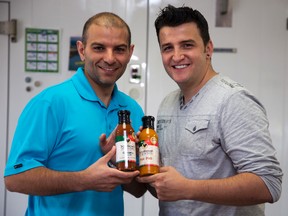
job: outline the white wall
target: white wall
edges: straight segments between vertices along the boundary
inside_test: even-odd
[[[178,86],[167,76],[163,68],[160,55],[154,27],[154,21],[160,8],[170,3],[179,6],[184,4],[196,8],[203,13],[209,22],[211,37],[214,43],[214,47],[223,48],[237,48],[237,53],[233,54],[221,53],[214,53],[212,58],[215,70],[227,75],[243,84],[260,98],[266,108],[270,122],[270,128],[273,141],[278,151],[278,157],[286,174],[288,170],[288,148],[286,144],[288,140],[288,105],[287,98],[288,94],[287,81],[288,43],[287,38],[286,21],[288,10],[288,0],[230,0],[233,4],[232,28],[215,28],[215,9],[216,0],[181,0],[175,1],[171,0],[70,0],[11,0],[11,18],[18,20],[18,43],[11,43],[10,68],[10,89],[9,144],[11,142],[18,117],[24,106],[30,98],[48,86],[61,81],[71,76],[73,72],[68,71],[68,59],[69,37],[81,35],[83,25],[87,18],[96,13],[105,10],[116,12],[128,22],[132,31],[132,40],[136,45],[134,53],[139,59],[129,63],[141,65],[143,78],[140,86],[128,83],[129,77],[129,68],[119,83],[119,87],[128,93],[133,89],[140,94],[138,100],[148,114],[156,116],[159,103],[166,94]],[[60,72],[56,74],[28,73],[24,71],[24,31],[26,27],[60,29]],[[146,216],[157,215],[158,211],[157,200],[147,193],[143,201],[144,205],[141,210],[142,200],[138,200],[127,195],[125,196],[129,203],[125,207],[127,215],[141,215]],[[22,215],[26,205],[26,196],[14,193],[7,193],[8,210],[6,216],[13,216]],[[285,215],[288,209],[284,201],[288,199],[288,180],[284,174],[282,198],[274,205],[267,204],[267,215]],[[33,91],[29,93],[24,90],[28,85],[32,85]],[[32,83],[28,84],[24,81],[27,76],[32,77]],[[32,84],[36,81],[41,81],[42,85],[37,88]],[[3,192],[3,180],[0,184],[1,196]],[[4,73],[0,73],[0,81],[4,80]],[[0,21],[3,15],[0,3]],[[0,115],[0,122],[6,115]],[[0,168],[3,167],[3,161],[0,161]],[[0,43],[2,52],[2,41],[0,36]],[[2,68],[2,60],[6,58],[1,58],[0,63]],[[0,95],[1,101],[4,96]],[[3,153],[0,150],[1,158]]]

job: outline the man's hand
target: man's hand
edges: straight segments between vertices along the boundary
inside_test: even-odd
[[[106,134],[101,134],[99,138],[99,141],[101,149],[103,153],[103,154],[107,154],[112,148],[114,145],[115,147],[116,130],[116,128],[115,128],[108,138],[107,140],[106,138]],[[115,166],[116,162],[116,155],[115,155],[111,158],[111,161]]]
[[[116,187],[123,184],[127,184],[131,183],[134,178],[138,175],[139,175],[139,171],[138,170],[133,172],[125,172],[112,168],[111,168],[106,164],[114,157],[115,157],[116,148],[112,146],[112,149],[105,155],[93,164],[83,171],[83,181],[86,185],[84,186],[86,190],[90,190],[103,191],[109,192],[113,190]]]

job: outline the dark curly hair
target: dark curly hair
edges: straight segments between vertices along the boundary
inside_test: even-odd
[[[161,28],[166,26],[170,27],[174,27],[178,26],[182,24],[193,22],[196,23],[197,26],[204,44],[206,46],[210,39],[208,23],[204,16],[198,11],[186,6],[179,7],[177,8],[169,4],[168,6],[160,10],[160,12],[154,23],[156,30],[158,41],[159,43],[159,32]]]

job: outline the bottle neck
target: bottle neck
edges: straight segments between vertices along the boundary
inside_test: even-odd
[[[118,119],[118,123],[121,124],[125,124],[123,123],[130,124],[130,112],[128,111],[120,111],[118,114],[119,118]]]
[[[143,124],[143,129],[148,128],[155,130],[154,129],[154,117],[150,116],[146,116],[142,118]]]
[[[120,120],[119,118],[119,124],[130,124],[130,119],[122,119]]]

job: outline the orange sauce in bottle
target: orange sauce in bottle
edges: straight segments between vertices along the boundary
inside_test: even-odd
[[[152,175],[158,173],[159,171],[159,153],[158,136],[155,130],[154,129],[154,122],[155,118],[152,116],[145,116],[142,118],[143,124],[143,128],[139,136],[139,166],[140,176]]]
[[[135,136],[134,131],[130,123],[130,111],[126,110],[120,110],[118,113],[118,125],[116,129],[116,144],[115,142],[116,148],[116,166],[118,170],[125,171],[134,171],[137,169],[136,162],[136,151]]]

